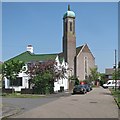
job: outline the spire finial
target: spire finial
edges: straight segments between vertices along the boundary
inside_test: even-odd
[[[68,11],[70,11],[70,5],[68,5]]]

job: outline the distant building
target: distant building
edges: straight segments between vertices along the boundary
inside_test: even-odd
[[[75,14],[74,12],[70,10],[70,6],[68,6],[68,10],[63,16],[63,52],[52,54],[34,54],[34,50],[32,45],[28,45],[27,47],[27,51],[24,52],[19,55],[12,58],[7,61],[14,60],[19,60],[23,61],[27,63],[27,62],[42,61],[52,60],[56,60],[60,63],[65,65],[65,67],[68,67],[68,76],[72,76],[73,75],[78,77],[80,81],[81,80],[84,80],[88,78],[90,74],[90,68],[95,68],[95,58],[90,50],[90,49],[87,44],[82,45],[76,48],[76,40],[75,23]],[[58,82],[58,83],[59,84],[55,83],[55,91],[60,89],[60,86],[64,86],[67,91],[68,87],[68,78],[65,83],[61,82],[63,83]],[[27,76],[23,73],[21,76],[21,77],[25,75],[26,76],[20,79],[24,81],[25,82],[26,80],[27,86],[26,86],[28,89],[29,78],[24,78]],[[9,82],[6,83],[7,87],[9,87]],[[67,86],[67,87],[65,87],[66,84]],[[25,89],[25,86],[24,87]],[[57,86],[59,87],[56,87]]]
[[[107,80],[111,80],[114,72],[115,70],[112,68],[106,68],[105,71],[105,73]]]

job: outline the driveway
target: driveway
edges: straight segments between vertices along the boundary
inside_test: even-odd
[[[84,95],[73,95],[66,97],[63,96],[56,100],[35,108],[23,113],[23,114],[16,116],[16,118],[118,118],[118,108],[115,102],[113,97],[111,95],[109,90],[108,89],[104,89],[100,87],[101,88],[95,88],[90,92]]]

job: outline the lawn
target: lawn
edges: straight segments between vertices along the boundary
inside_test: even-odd
[[[117,89],[116,92],[114,89],[110,89],[111,92],[115,99],[117,103],[119,108],[120,108],[120,90]]]

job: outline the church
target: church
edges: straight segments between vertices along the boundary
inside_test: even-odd
[[[71,10],[70,9],[70,5],[68,5],[68,9],[63,16],[63,35],[62,39],[63,43],[63,51],[59,53],[51,54],[35,54],[32,45],[28,45],[27,47],[27,51],[24,52],[6,61],[17,60],[24,61],[25,63],[37,61],[41,61],[54,60],[61,64],[61,65],[64,64],[64,66],[67,65],[66,67],[68,68],[69,72],[68,71],[68,76],[74,76],[78,77],[79,81],[84,80],[88,78],[90,74],[90,68],[94,68],[95,66],[95,58],[89,48],[87,44],[82,45],[76,48],[76,43],[75,20],[75,13]],[[56,86],[55,91],[61,88],[59,87],[66,85],[66,91],[68,88],[68,80],[64,80],[67,81],[61,85],[58,84],[61,82],[55,83]],[[29,79],[25,73],[24,74],[24,76],[22,74],[19,75],[23,77],[21,78],[24,79],[24,78],[25,75],[25,80],[23,80],[23,81],[23,84],[26,80],[30,80]],[[9,83],[6,79],[5,83],[6,87],[4,88],[9,88]],[[23,86],[20,88],[28,88],[28,84],[25,85],[27,86]],[[56,87],[57,85],[58,87]],[[19,89],[18,91],[20,91]]]

